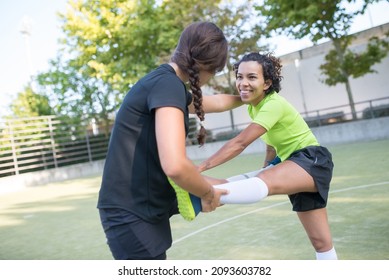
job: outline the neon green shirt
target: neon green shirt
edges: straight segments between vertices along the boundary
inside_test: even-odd
[[[265,143],[275,148],[278,156],[283,161],[289,157],[294,151],[310,146],[320,146],[316,138],[304,120],[294,107],[284,98],[274,91],[273,93],[269,94],[256,106],[248,105],[248,111],[249,115],[253,122],[260,125],[268,131],[260,137]]]

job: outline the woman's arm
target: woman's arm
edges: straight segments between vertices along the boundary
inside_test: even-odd
[[[201,172],[210,169],[226,162],[232,159],[238,155],[249,145],[265,133],[266,133],[266,129],[259,125],[254,123],[252,123],[235,137],[227,142],[227,143],[214,154],[206,160],[201,163],[198,167],[198,170]]]
[[[204,96],[203,95],[203,99],[202,103],[204,112],[207,113],[223,112],[229,110],[231,110],[244,104],[241,100],[240,96],[227,94],[216,94],[218,95]],[[189,112],[193,114],[195,113],[193,102],[189,105]]]
[[[269,145],[266,145],[266,151],[265,160],[263,166],[264,167],[268,166],[270,161],[272,161],[276,156],[276,152],[275,148]]]
[[[184,117],[184,113],[176,107],[164,107],[156,109],[156,134],[159,156],[162,168],[166,175],[171,178],[174,182],[187,191],[199,197],[207,203],[203,210],[205,212],[213,211],[219,204],[220,196],[227,192],[224,190],[214,189],[203,177],[198,171],[195,165],[188,159],[186,155]]]

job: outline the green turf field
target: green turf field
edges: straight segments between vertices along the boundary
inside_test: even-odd
[[[112,259],[100,224],[96,204],[97,194],[100,182],[100,176],[95,176],[34,187],[12,193],[0,194],[0,259],[5,260],[31,259],[56,260],[62,259],[83,260]],[[226,205],[211,213],[202,213],[192,222],[185,221],[178,215],[172,218],[172,227],[174,243],[168,254],[168,259],[223,259],[304,260],[315,259],[314,252],[296,215],[291,209],[287,196],[272,196],[257,204],[245,205]],[[335,166],[328,207],[329,219],[337,252],[340,259],[356,260],[389,260],[389,140],[333,146],[329,147],[333,155]],[[263,160],[263,154],[239,157],[228,163],[206,173],[216,177],[227,177],[255,169]]]

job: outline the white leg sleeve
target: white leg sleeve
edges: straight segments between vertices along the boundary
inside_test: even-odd
[[[264,181],[257,177],[247,179],[218,185],[213,186],[216,188],[226,189],[230,192],[226,195],[222,195],[220,201],[223,204],[245,204],[254,203],[259,201],[267,197],[268,193],[268,188]]]
[[[268,165],[267,167],[257,170],[242,174],[241,174],[227,178],[226,180],[229,182],[232,182],[246,179],[251,178],[255,176],[261,172],[265,170],[274,166],[275,165]]]

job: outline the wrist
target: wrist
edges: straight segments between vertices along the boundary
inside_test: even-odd
[[[206,165],[204,162],[202,163],[198,166],[198,169],[199,173],[200,173],[206,170]]]
[[[214,196],[214,188],[211,186],[206,193],[204,193],[201,197],[201,199],[206,201],[209,202],[213,200]]]
[[[204,171],[208,170],[214,167],[211,162],[207,160],[207,161],[204,162],[202,169]]]

